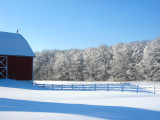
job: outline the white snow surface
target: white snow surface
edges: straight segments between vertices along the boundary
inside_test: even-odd
[[[95,91],[58,91],[48,90],[34,86],[31,83],[23,81],[7,80],[0,80],[0,120],[143,120],[160,120],[160,95],[156,94],[151,94],[139,93],[117,92]]]
[[[0,51],[0,55],[6,55],[21,56],[27,56],[34,57],[35,55],[30,47],[28,43],[25,39],[21,34],[12,33],[4,32],[0,32],[0,44],[1,46]]]
[[[151,85],[160,86],[160,82],[146,82],[142,81],[144,82],[140,81],[133,81],[129,82],[131,81],[121,82],[116,82],[102,81],[95,81],[97,82],[93,81],[60,81],[46,80],[48,81],[44,80],[35,80],[33,81],[39,84],[60,84],[58,85],[65,84],[109,84],[107,83],[112,84],[117,84],[130,83],[136,85],[140,85],[144,86]]]

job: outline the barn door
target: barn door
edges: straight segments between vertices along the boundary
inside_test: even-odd
[[[0,79],[7,79],[7,56],[0,56]]]

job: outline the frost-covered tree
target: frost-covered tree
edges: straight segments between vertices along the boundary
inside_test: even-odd
[[[34,79],[47,80],[61,80],[92,81],[105,81],[109,80],[120,81],[126,81],[143,80],[156,81],[160,80],[160,38],[155,39],[157,40],[149,41],[135,42],[128,44],[118,44],[108,47],[106,45],[102,45],[96,48],[90,48],[83,50],[74,49],[66,50],[45,50],[41,52],[36,52],[36,57],[34,60]]]
[[[139,65],[139,71],[143,76],[145,81],[146,80],[152,81],[156,81],[160,80],[160,38],[158,38],[155,40],[147,43],[147,44],[144,49],[143,56],[143,58]]]

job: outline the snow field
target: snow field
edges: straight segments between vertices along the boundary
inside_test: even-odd
[[[0,119],[3,120],[13,120],[14,117],[14,120],[106,120],[108,119],[103,119],[91,117],[79,115],[66,114],[56,113],[50,113],[34,112],[1,112],[0,115]],[[7,116],[9,115],[10,117]]]
[[[140,119],[148,120],[152,119],[153,120],[160,120],[160,95],[156,94],[135,93],[123,92],[118,92],[96,91],[56,91],[43,89],[26,82],[15,81],[11,80],[0,80],[0,120],[29,120],[70,120],[106,120],[110,119],[119,120],[142,120]]]

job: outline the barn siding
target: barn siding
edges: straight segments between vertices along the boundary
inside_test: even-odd
[[[32,65],[33,58],[31,57],[22,57],[12,56],[8,56],[8,78],[10,79],[25,80],[32,80],[32,71],[33,63]]]

